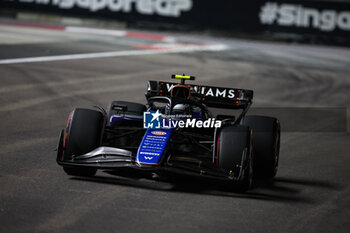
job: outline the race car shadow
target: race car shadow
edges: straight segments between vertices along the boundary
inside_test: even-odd
[[[90,177],[72,177],[71,180],[77,180],[93,182],[104,184],[119,185],[168,192],[177,192],[204,195],[210,195],[236,198],[255,199],[267,201],[282,202],[298,202],[311,204],[317,202],[312,198],[302,194],[303,189],[307,187],[315,188],[334,189],[339,188],[333,184],[324,181],[310,180],[299,178],[288,178],[284,177],[271,180],[259,180],[255,182],[253,189],[244,193],[240,193],[227,189],[227,185],[224,185],[217,182],[204,180],[183,178],[167,180],[162,180],[158,178],[153,179],[141,178],[137,176],[131,177],[117,176],[112,176],[106,175]]]

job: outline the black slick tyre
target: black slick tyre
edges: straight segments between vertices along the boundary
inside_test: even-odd
[[[249,126],[253,131],[253,137],[254,169],[256,178],[269,179],[275,177],[277,173],[279,160],[280,142],[280,124],[278,119],[272,117],[264,116],[245,116],[242,120],[242,125]]]
[[[234,177],[238,179],[233,182],[234,183],[231,187],[232,191],[243,192],[251,188],[253,180],[253,174],[252,147],[252,136],[250,128],[246,126],[228,126],[221,129],[219,133],[217,138],[216,151],[216,162],[218,166],[226,171]]]
[[[68,161],[73,160],[74,156],[78,156],[89,152],[95,149],[100,145],[101,141],[103,126],[104,122],[104,118],[102,113],[94,110],[77,108],[72,111],[69,117],[67,125],[66,132],[63,145],[64,148],[64,152],[62,156],[62,161]],[[63,168],[65,172],[69,175],[78,176],[91,176],[95,175],[97,168],[65,166]]]

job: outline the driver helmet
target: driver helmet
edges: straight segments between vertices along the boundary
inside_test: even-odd
[[[173,108],[173,112],[176,113],[183,113],[187,110],[188,106],[189,105],[183,104],[176,104]]]
[[[189,106],[186,104],[176,104],[173,108],[173,114],[180,114],[187,113],[189,109]],[[170,110],[171,108],[170,104],[168,104],[165,106],[165,110],[164,113],[166,114],[170,114]]]
[[[189,105],[187,104],[176,104],[173,109],[173,114],[185,114],[189,113]]]

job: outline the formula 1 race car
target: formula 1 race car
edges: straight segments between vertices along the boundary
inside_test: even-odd
[[[195,80],[194,76],[172,75],[172,78],[181,80],[180,84],[172,82],[156,81],[149,81],[146,93],[147,105],[124,101],[113,101],[106,110],[100,107],[96,110],[77,108],[70,113],[66,128],[61,131],[57,151],[57,161],[68,175],[79,176],[94,176],[98,168],[110,171],[126,168],[136,172],[141,171],[145,174],[154,174],[158,176],[176,175],[193,176],[220,180],[228,183],[231,188],[238,191],[245,191],[251,187],[253,178],[272,178],[276,175],[279,159],[280,137],[280,123],[276,118],[265,116],[245,116],[252,103],[253,91],[241,89],[193,85],[185,84],[185,80]],[[241,110],[239,115],[214,115],[207,107]]]

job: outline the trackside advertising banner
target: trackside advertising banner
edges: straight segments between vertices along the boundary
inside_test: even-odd
[[[125,14],[133,12],[142,15],[157,15],[167,17],[180,17],[182,12],[186,12],[191,10],[193,5],[192,0],[18,0],[17,3],[26,3],[44,6],[48,6],[54,8],[65,10],[82,9],[90,12],[107,11]]]
[[[342,38],[346,40],[350,37],[350,2],[338,1],[281,0],[214,0],[97,0],[0,0],[2,9],[19,9],[23,11],[32,11],[65,15],[115,19],[131,25],[176,29],[207,29],[258,34],[266,32],[295,34],[301,36],[312,35],[318,38]]]
[[[350,36],[350,2],[346,3],[347,2],[303,1],[275,1],[267,1],[260,5],[259,12],[259,22],[263,29],[278,32],[309,33],[319,35],[337,35]]]

